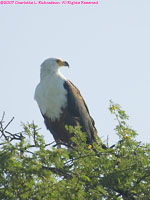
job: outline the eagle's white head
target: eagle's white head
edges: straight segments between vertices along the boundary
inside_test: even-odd
[[[68,62],[64,61],[60,59],[54,58],[49,58],[45,60],[41,65],[41,78],[42,80],[45,76],[54,74],[55,72],[55,75],[58,71],[60,67],[64,66],[69,67],[69,66]]]

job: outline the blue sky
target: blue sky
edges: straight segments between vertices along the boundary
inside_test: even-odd
[[[110,144],[115,143],[118,139],[114,132],[115,122],[109,112],[108,108],[110,99],[120,104],[130,117],[129,124],[137,131],[139,135],[137,139],[143,142],[149,142],[150,124],[149,116],[150,112],[150,58],[149,54],[150,50],[150,0],[99,0],[99,4],[94,6],[90,5],[23,5],[0,5],[0,22],[1,26],[0,37],[0,89],[1,93],[0,116],[5,110],[6,114],[6,122],[13,116],[16,118],[8,129],[15,132],[21,131],[20,122],[33,121],[41,127],[41,134],[45,135],[46,140],[53,140],[44,125],[43,120],[37,105],[33,98],[35,88],[39,81],[40,65],[47,57],[57,57],[68,61],[70,65],[70,69],[62,68],[61,72],[78,87],[88,106],[91,114],[95,121],[100,136],[105,141],[108,135]]]

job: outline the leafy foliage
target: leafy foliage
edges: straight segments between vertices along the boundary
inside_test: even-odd
[[[85,134],[81,132],[80,127],[66,127],[70,132],[75,134],[72,140],[75,145],[70,147],[63,144],[61,148],[57,149],[53,143],[49,144],[46,144],[44,138],[38,134],[38,127],[33,123],[22,124],[24,130],[20,133],[11,133],[6,130],[13,119],[6,125],[4,125],[4,114],[2,117],[0,124],[0,199],[5,200],[42,200],[67,200],[86,200],[117,199],[134,200],[149,199],[150,195],[150,145],[137,142],[135,138],[137,134],[127,123],[128,117],[118,104],[110,103],[110,112],[114,115],[117,122],[115,130],[119,138],[115,145],[111,148],[103,149],[100,141],[89,146],[86,143],[86,138]]]

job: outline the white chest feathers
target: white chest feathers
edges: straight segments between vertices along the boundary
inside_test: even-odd
[[[39,84],[37,86],[35,91],[35,95],[34,97],[37,102],[40,109],[42,113],[43,114],[50,118],[51,118],[52,121],[55,121],[57,119],[59,119],[60,115],[62,112],[62,108],[65,108],[67,103],[67,92],[63,86],[64,81],[65,81],[64,77],[62,77],[59,73],[49,76],[48,76],[41,80]]]

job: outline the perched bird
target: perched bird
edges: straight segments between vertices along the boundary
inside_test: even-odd
[[[59,59],[53,58],[47,58],[41,65],[40,78],[40,82],[37,86],[35,92],[35,97],[34,97],[37,102],[41,112],[44,118],[45,124],[47,128],[52,134],[57,144],[61,143],[72,144],[70,139],[72,135],[65,127],[65,125],[71,125],[74,127],[78,125],[80,126],[82,131],[86,133],[87,144],[91,144],[95,141],[97,136],[97,132],[94,121],[90,115],[89,111],[85,102],[78,89],[68,80],[67,80],[59,70],[62,66],[69,67],[68,62]]]

